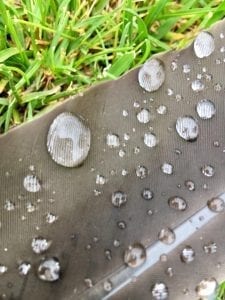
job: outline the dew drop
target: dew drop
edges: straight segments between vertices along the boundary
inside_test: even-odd
[[[57,221],[58,217],[59,216],[57,216],[52,213],[47,213],[46,218],[46,222],[49,224],[51,224]]]
[[[169,163],[165,162],[161,167],[161,171],[165,174],[169,175],[173,174],[173,165]]]
[[[15,203],[11,202],[13,201],[7,200],[6,200],[4,205],[4,209],[8,211],[11,211],[15,210]]]
[[[204,252],[207,254],[212,254],[217,252],[217,246],[215,242],[211,242],[209,243],[204,245],[203,248]]]
[[[150,133],[145,133],[144,136],[144,143],[147,147],[152,148],[156,146],[158,142],[156,136],[154,134]]]
[[[31,245],[33,252],[37,254],[40,254],[48,250],[52,243],[53,242],[42,237],[37,237],[33,239]]]
[[[104,185],[106,181],[105,177],[101,175],[97,174],[96,179],[96,184],[100,185]]]
[[[180,137],[187,141],[195,141],[197,138],[199,134],[199,129],[197,121],[192,117],[190,116],[185,116],[183,117],[179,117],[176,122],[176,130]]]
[[[124,221],[121,221],[117,222],[117,224],[118,228],[122,230],[126,229],[127,226],[125,222]]]
[[[90,130],[84,123],[82,119],[68,112],[65,112],[58,115],[54,120],[50,126],[47,138],[47,148],[53,160],[58,164],[67,167],[74,167],[80,165],[86,158],[90,149],[90,143],[91,137]]]
[[[186,200],[180,197],[176,196],[169,198],[168,203],[170,208],[172,208],[179,211],[183,211],[186,210],[187,206],[187,204]]]
[[[128,247],[124,254],[124,263],[128,265],[129,267],[134,268],[138,267],[144,263],[146,259],[146,251],[145,247],[141,244],[140,243],[136,243]]]
[[[112,260],[112,253],[110,249],[107,249],[104,251],[105,257],[108,261],[110,261]]]
[[[205,99],[199,101],[196,107],[196,110],[200,118],[206,120],[206,119],[210,119],[214,116],[216,111],[214,103],[212,101]]]
[[[167,107],[164,105],[160,105],[157,109],[157,113],[161,115],[165,115],[167,112]]]
[[[188,74],[186,73],[190,73],[191,69],[190,65],[189,64],[185,64],[184,66],[183,64],[183,73]]]
[[[203,90],[204,88],[205,87],[203,82],[198,79],[196,80],[195,80],[191,83],[191,87],[193,91],[198,92]]]
[[[35,193],[41,190],[41,185],[39,180],[36,176],[32,175],[27,175],[24,179],[23,184],[24,188],[29,192],[31,192]]]
[[[147,177],[148,173],[148,169],[144,166],[137,166],[136,171],[136,176],[141,179],[143,179]]]
[[[159,88],[163,83],[165,79],[165,72],[163,63],[160,60],[156,59],[148,59],[140,69],[138,75],[138,80],[141,87],[145,90],[149,92],[155,91],[159,89]]]
[[[142,191],[142,193],[141,194],[143,199],[148,200],[149,200],[153,199],[154,195],[152,191],[150,189],[146,188]]]
[[[150,113],[148,109],[143,109],[138,113],[137,114],[137,118],[139,122],[145,124],[149,122],[151,118]]]
[[[209,209],[214,212],[218,212],[216,213],[223,212],[225,209],[225,205],[224,201],[220,198],[213,198],[209,200],[208,200],[207,204]]]
[[[213,52],[215,48],[214,38],[213,37],[210,33],[206,32],[203,32],[199,33],[194,42],[194,50],[195,54],[198,58],[202,58],[210,56]]]
[[[106,138],[106,142],[109,147],[111,148],[115,148],[120,146],[120,143],[119,136],[115,134],[108,134]]]
[[[189,263],[193,261],[195,257],[195,252],[191,246],[186,246],[181,252],[180,257],[182,262],[187,263]]]
[[[120,208],[122,206],[126,204],[127,200],[127,196],[124,192],[118,191],[117,191],[113,193],[112,196],[111,200],[114,207]]]
[[[20,275],[25,276],[28,274],[31,268],[31,264],[27,262],[23,262],[19,265],[18,270]]]
[[[40,280],[51,282],[58,280],[60,276],[60,266],[59,262],[57,258],[53,257],[54,258],[49,258],[44,260],[39,264],[38,271],[38,276]]]
[[[176,238],[175,234],[173,230],[169,228],[165,228],[161,229],[161,230],[158,235],[158,239],[165,244],[169,244],[168,245],[173,243],[174,242]]]
[[[0,265],[0,275],[2,275],[8,271],[8,267],[7,267],[4,265]]]
[[[195,189],[195,183],[194,182],[190,180],[186,180],[185,183],[185,187],[190,191],[194,191]]]
[[[168,299],[169,293],[168,288],[165,283],[161,282],[158,282],[156,283],[152,286],[151,291],[153,298],[153,299],[158,300],[163,300]]]
[[[196,287],[196,292],[198,296],[203,297],[211,296],[211,295],[215,294],[217,287],[217,280],[216,282],[215,278],[209,278],[202,280]]]
[[[201,169],[202,174],[207,177],[212,177],[215,173],[215,171],[214,167],[213,167],[210,165],[204,165]]]

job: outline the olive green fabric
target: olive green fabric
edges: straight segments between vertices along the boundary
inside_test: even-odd
[[[187,219],[195,212],[206,205],[207,200],[224,191],[225,163],[225,144],[224,101],[225,97],[224,62],[225,54],[219,50],[225,44],[225,40],[219,37],[220,33],[225,33],[223,20],[210,30],[215,38],[215,51],[207,58],[199,59],[194,54],[193,45],[179,52],[164,53],[159,59],[164,62],[166,75],[164,83],[157,91],[150,93],[144,91],[138,84],[138,69],[133,70],[118,80],[100,84],[88,90],[82,95],[68,99],[40,118],[14,129],[0,137],[1,208],[0,212],[1,230],[0,264],[7,266],[9,270],[0,277],[0,294],[3,299],[43,300],[86,299],[95,299],[85,292],[88,288],[84,280],[90,278],[94,285],[122,266],[124,250],[131,244],[138,241],[147,247],[157,240],[158,233],[164,226],[174,228]],[[219,229],[224,225],[224,213],[213,222],[204,227],[201,232],[187,242],[197,249],[195,262],[184,268],[182,264],[177,262],[177,249],[171,254],[170,265],[174,267],[176,275],[172,278],[165,277],[164,272],[165,267],[159,263],[142,275],[140,281],[124,288],[114,299],[151,299],[150,287],[156,279],[161,279],[168,284],[171,291],[171,299],[183,299],[182,288],[189,288],[191,292],[187,299],[195,299],[194,286],[204,277],[215,277],[221,280],[225,271],[224,242],[224,230]],[[91,145],[88,157],[80,167],[66,168],[58,165],[51,159],[46,146],[49,127],[56,116],[62,112],[70,112],[83,118],[91,130]],[[192,143],[182,140],[175,130],[177,117],[190,115],[199,120],[200,133],[198,139]],[[42,257],[58,257],[61,267],[61,279],[53,283],[43,282],[37,277],[37,269]],[[202,120],[198,118],[195,107],[200,99],[212,99],[216,107],[216,115],[211,120]],[[52,240],[52,245],[44,255],[38,255],[32,252],[31,240],[39,235]],[[205,259],[200,249],[200,237],[207,233],[207,239],[215,239],[220,250]],[[41,181],[41,191],[36,193],[28,193],[23,186],[24,177],[29,174],[35,174]],[[205,89],[197,94],[191,88],[191,82],[203,73],[202,68],[207,68],[207,73],[212,75],[211,82],[204,79]],[[181,196],[188,202],[188,209],[182,212],[173,210],[168,206],[168,199],[172,196]],[[122,208],[114,208],[111,202],[111,194],[116,191],[124,191],[127,195],[127,202]],[[154,112],[154,117],[149,124],[142,124],[138,122],[136,115],[142,107]],[[143,141],[144,133],[151,131],[160,139],[155,148],[147,148]],[[121,147],[110,149],[106,144],[107,133],[115,133],[120,137]],[[32,268],[27,276],[20,276],[17,268],[21,261],[31,262]],[[201,167],[206,164],[212,165],[215,169],[215,175],[209,179],[201,173]],[[174,173],[170,175],[163,174],[159,167],[165,162],[170,162],[174,167]],[[149,172],[147,177],[143,179],[137,177],[135,171],[139,164],[147,167]],[[140,196],[144,188],[150,188],[154,194],[154,198],[148,202]],[[59,218],[52,224],[48,224],[45,219],[47,213],[54,213]],[[103,186],[96,185],[96,174],[104,175],[107,181]],[[184,184],[186,180],[193,180],[196,186],[195,191],[189,191]],[[11,211],[4,209],[6,199],[15,203],[15,209]],[[168,111],[164,116],[156,112],[159,105],[165,105]],[[27,212],[26,206],[29,201],[36,206],[35,212]],[[183,74],[183,64],[190,64],[192,71],[188,74]],[[118,228],[117,221],[125,220],[127,227],[123,230]],[[112,260],[108,260],[105,254],[106,249],[111,249]],[[172,71],[171,62],[176,62],[177,69]],[[220,91],[216,91],[215,85],[219,83],[222,87]],[[124,133],[130,134],[130,140],[124,140]],[[168,96],[168,89],[173,89],[174,95]],[[126,154],[122,157],[118,154],[122,148]],[[128,170],[127,176],[122,176],[122,170]],[[222,268],[216,268],[219,261]],[[215,147],[215,141],[219,143],[219,147]],[[148,213],[150,209],[153,213],[150,217]],[[129,115],[124,116],[124,109]],[[221,61],[219,65],[217,59]]]

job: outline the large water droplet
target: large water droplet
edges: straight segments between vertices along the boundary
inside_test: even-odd
[[[208,200],[207,204],[209,209],[214,212],[218,212],[216,213],[223,212],[225,209],[225,205],[224,201],[220,198],[213,198],[209,200]]]
[[[192,117],[190,116],[186,116],[182,117],[179,117],[176,122],[176,128],[177,132],[181,138],[182,137],[184,140],[189,141],[195,141],[197,138],[199,134],[199,129],[197,121]]]
[[[153,299],[158,300],[163,300],[167,299],[169,295],[168,288],[165,284],[166,283],[161,282],[157,282],[159,283],[155,283],[152,287],[151,290],[153,298]]]
[[[143,66],[140,69],[138,75],[138,80],[141,87],[147,91],[150,92],[158,90],[159,88],[163,83],[165,79],[165,72],[163,63],[160,60],[156,59],[149,59],[149,60],[145,62]]]
[[[216,292],[217,286],[217,280],[216,282],[215,278],[209,278],[202,280],[196,287],[196,292],[198,296],[203,297],[207,297],[212,295]]]
[[[51,245],[52,241],[46,239],[41,237],[37,237],[32,240],[31,246],[34,253],[39,254],[40,254],[48,250]]]
[[[108,134],[106,138],[106,142],[109,147],[111,148],[115,148],[120,146],[120,143],[119,136],[115,134]]]
[[[202,174],[207,177],[211,177],[215,174],[215,170],[213,166],[209,165],[204,165],[201,169]]]
[[[186,246],[181,252],[180,256],[182,261],[185,263],[189,263],[193,261],[195,257],[195,252],[191,246]]]
[[[173,243],[174,242],[176,238],[175,234],[173,230],[169,228],[164,228],[159,232],[158,236],[158,239],[165,244],[169,244],[168,245]]]
[[[151,117],[150,113],[148,109],[143,109],[138,113],[137,114],[137,118],[140,123],[144,123],[145,124],[149,122],[151,118]]]
[[[23,183],[24,187],[28,192],[32,192],[35,193],[41,190],[41,185],[39,180],[36,176],[32,175],[27,175],[24,179]]]
[[[124,254],[124,263],[128,265],[130,267],[134,268],[138,267],[144,263],[146,259],[146,251],[145,247],[141,244],[140,243],[136,243],[128,247]]]
[[[200,58],[209,57],[207,56],[211,55],[215,48],[214,38],[213,37],[210,33],[206,32],[201,32],[196,38],[194,42],[194,51],[196,56]]]
[[[196,110],[198,114],[201,119],[210,119],[214,116],[216,111],[214,103],[212,101],[205,99],[199,101],[196,107]]]
[[[126,204],[127,200],[127,196],[124,192],[118,191],[117,191],[113,193],[112,196],[111,200],[114,207],[120,208],[122,206]]]
[[[50,127],[47,138],[47,148],[53,160],[58,164],[67,167],[74,167],[80,165],[86,158],[90,149],[90,142],[91,136],[89,128],[84,124],[83,120],[75,116],[68,112],[65,112],[60,114],[55,118]]]
[[[168,203],[170,208],[172,208],[179,211],[183,211],[186,210],[187,206],[187,204],[186,200],[180,197],[176,196],[169,198]]]
[[[58,280],[60,276],[60,265],[58,259],[54,258],[48,258],[41,262],[38,268],[38,276],[41,280],[51,282]]]
[[[144,144],[148,147],[152,148],[156,146],[158,141],[157,140],[156,136],[154,134],[150,133],[145,133],[144,136]]]

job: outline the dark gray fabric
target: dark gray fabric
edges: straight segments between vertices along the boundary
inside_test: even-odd
[[[0,137],[0,177],[1,208],[0,212],[1,230],[0,264],[8,266],[8,271],[0,277],[0,293],[6,295],[6,299],[40,299],[44,300],[79,299],[92,299],[82,294],[87,288],[83,279],[90,278],[94,284],[123,265],[123,254],[128,245],[138,241],[147,246],[157,240],[158,233],[164,226],[174,228],[206,204],[207,200],[224,191],[225,161],[224,98],[225,100],[224,62],[225,54],[219,50],[225,44],[225,40],[219,37],[220,33],[224,33],[224,20],[212,28],[210,32],[214,35],[216,50],[207,58],[199,59],[194,54],[193,45],[179,52],[166,53],[159,57],[164,62],[166,75],[164,83],[156,92],[147,93],[138,84],[138,69],[133,70],[118,80],[100,84],[86,91],[83,96],[72,97],[38,119],[19,127]],[[192,291],[186,299],[195,299],[194,287],[202,277],[214,276],[221,280],[225,270],[224,243],[224,213],[187,242],[198,248],[195,262],[184,268],[182,264],[176,260],[177,250],[172,253],[170,260],[176,274],[172,279],[164,276],[165,267],[159,264],[144,274],[138,282],[123,289],[115,299],[151,299],[150,288],[156,277],[168,282],[171,292],[171,299],[184,299],[181,290],[186,287]],[[49,126],[57,115],[62,112],[70,112],[83,118],[91,131],[91,145],[88,157],[80,167],[68,168],[57,165],[51,158],[47,150],[46,142]],[[190,143],[181,139],[174,128],[177,118],[185,115],[190,115],[198,119],[200,133],[197,141]],[[43,282],[37,277],[37,267],[42,257],[58,257],[61,267],[61,279],[53,283]],[[198,118],[195,108],[200,99],[212,99],[216,107],[216,115],[211,120],[202,120]],[[201,254],[199,238],[204,235],[209,239],[216,239],[219,251],[205,259]],[[37,236],[43,236],[53,241],[48,251],[42,255],[34,254],[31,248],[31,240]],[[28,193],[23,186],[24,177],[29,174],[37,175],[43,185],[39,193]],[[191,89],[191,82],[197,78],[197,74],[203,74],[203,66],[212,77],[212,81],[202,80],[205,84],[205,89],[197,93]],[[173,210],[168,206],[168,199],[173,196],[181,196],[187,201],[188,209],[182,212]],[[124,191],[127,195],[127,204],[119,209],[112,206],[111,194],[116,191]],[[139,124],[136,115],[142,108],[147,108],[154,112],[154,119],[148,124]],[[150,126],[160,141],[155,148],[148,148],[143,142],[144,133],[150,131]],[[115,133],[121,138],[121,148],[109,149],[106,144],[107,133]],[[27,276],[19,276],[17,268],[20,261],[29,261],[33,267]],[[212,165],[215,169],[215,175],[209,179],[201,173],[201,167],[206,164]],[[164,175],[160,169],[163,162],[170,162],[174,167],[174,175]],[[147,166],[149,173],[145,179],[137,178],[135,171],[139,165]],[[148,202],[140,196],[144,188],[150,188],[154,194],[154,198]],[[52,224],[46,224],[45,217],[48,212],[58,216],[58,220]],[[97,174],[105,175],[107,183],[99,187],[95,182]],[[184,184],[186,180],[194,180],[196,187],[195,191],[189,192]],[[15,203],[15,210],[6,212],[4,206],[7,199]],[[156,112],[159,105],[165,105],[168,111],[164,116]],[[34,212],[28,213],[26,208],[27,202],[32,202],[37,208]],[[183,64],[190,64],[192,71],[188,74],[183,74]],[[127,225],[125,230],[118,229],[117,222],[123,220]],[[110,249],[113,257],[110,261],[105,258],[105,249]],[[170,65],[174,60],[179,68],[172,72]],[[125,141],[123,137],[126,132],[130,135],[130,140]],[[219,83],[223,88],[217,92],[214,86]],[[119,149],[126,151],[124,157],[119,156]],[[127,176],[120,175],[124,168],[129,172]],[[173,89],[174,95],[168,97],[168,89]],[[135,146],[140,148],[139,154],[134,153]],[[119,247],[114,246],[115,239],[121,243]],[[140,108],[134,108],[134,102],[139,102]],[[128,117],[123,117],[123,110],[128,111]],[[151,217],[147,213],[150,208],[154,212]],[[219,141],[219,147],[215,147],[214,141]],[[29,166],[34,166],[34,171],[29,170]],[[99,190],[101,194],[97,196],[95,190]],[[219,261],[222,268],[216,268]]]

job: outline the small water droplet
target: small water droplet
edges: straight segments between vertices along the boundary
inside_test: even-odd
[[[168,203],[169,207],[179,211],[183,211],[186,210],[187,206],[187,204],[186,200],[178,196],[174,196],[174,197],[169,198]]]
[[[165,244],[169,244],[168,245],[173,243],[174,242],[176,238],[175,234],[173,230],[169,228],[165,228],[161,229],[161,230],[158,235],[158,239]]]
[[[208,199],[207,205],[208,207],[211,211],[219,213],[219,212],[223,212],[225,209],[225,204],[223,200],[223,199],[216,197],[218,198],[213,198],[209,200]]]
[[[200,118],[206,120],[206,119],[210,119],[214,116],[216,111],[215,106],[215,104],[210,100],[204,99],[199,101],[196,107],[196,110]]]
[[[188,74],[186,73],[190,73],[191,69],[190,65],[189,64],[185,64],[184,66],[183,64],[183,73]]]
[[[172,71],[175,72],[173,71],[177,70],[178,66],[176,61],[172,61],[171,63],[171,67],[170,65]]]
[[[160,105],[159,107],[158,105],[157,112],[157,113],[161,115],[165,115],[167,112],[167,107],[164,105]]]
[[[124,140],[127,141],[130,139],[130,135],[128,133],[124,133]]]
[[[121,171],[122,176],[124,176],[128,175],[128,171],[126,169],[122,169],[122,173]]]
[[[168,96],[172,96],[174,93],[174,91],[170,88],[167,89],[167,94]]]
[[[31,264],[27,262],[22,262],[18,267],[19,274],[23,276],[26,276],[29,272],[31,268]]]
[[[108,261],[111,261],[112,259],[112,253],[110,249],[106,249],[104,252],[105,256]]]
[[[29,201],[26,205],[27,212],[30,213],[34,212],[36,209],[35,205],[30,202]]]
[[[216,147],[220,147],[220,142],[218,141],[213,141],[213,146]]]
[[[129,246],[126,250],[124,254],[124,263],[128,265],[129,267],[134,268],[138,267],[144,263],[146,259],[146,251],[145,247],[141,244],[140,243],[136,243],[134,244]]]
[[[209,242],[209,243],[204,245],[203,248],[203,249],[206,254],[212,254],[217,252],[217,246],[215,242]]]
[[[33,239],[31,245],[33,252],[37,254],[40,254],[48,250],[52,243],[52,241],[44,238],[42,237],[37,237]]]
[[[119,155],[122,159],[124,157],[126,153],[125,150],[121,149],[119,151]]]
[[[144,136],[144,143],[147,147],[152,148],[156,146],[158,142],[156,137],[155,134],[151,133],[145,133]]]
[[[191,246],[186,246],[181,252],[180,257],[182,262],[187,263],[188,263],[192,262],[195,258],[195,252]]]
[[[141,194],[143,199],[148,200],[149,200],[153,199],[154,195],[152,191],[150,189],[147,188],[143,189],[143,190]]]
[[[210,33],[204,31],[199,33],[194,42],[194,50],[195,54],[198,58],[202,58],[210,56],[213,52],[215,48],[214,38],[213,37]]]
[[[222,85],[219,83],[218,83],[214,85],[214,89],[216,92],[220,92],[222,89]]]
[[[207,297],[215,294],[217,287],[217,280],[216,282],[215,278],[209,278],[202,280],[196,287],[196,292],[198,296],[203,297]]]
[[[128,111],[127,110],[123,110],[122,113],[123,116],[126,117],[128,116]]]
[[[127,200],[127,196],[124,192],[118,191],[117,191],[113,193],[112,196],[111,200],[114,207],[120,208],[122,206],[126,204]]]
[[[111,148],[115,148],[120,146],[120,143],[119,136],[115,134],[108,134],[106,138],[106,142],[109,147]]]
[[[150,111],[147,109],[140,109],[142,110],[138,113],[137,114],[137,118],[139,122],[145,124],[149,122],[151,118]]]
[[[140,148],[139,147],[135,147],[134,150],[134,154],[138,154],[140,152]]]
[[[104,185],[106,182],[106,180],[104,176],[97,174],[96,179],[96,184],[100,185]]]
[[[4,205],[4,209],[8,211],[11,211],[15,210],[15,203],[11,202],[13,201],[7,200],[6,200]]]
[[[9,268],[4,265],[0,265],[0,275],[2,275],[7,272],[8,269]]]
[[[110,280],[106,280],[103,285],[104,289],[106,292],[110,292],[112,290],[113,286],[111,281]]]
[[[148,173],[148,169],[144,166],[137,166],[136,171],[136,176],[141,179],[143,179],[147,177]]]
[[[195,141],[197,138],[199,134],[199,129],[197,121],[192,117],[190,116],[185,116],[183,117],[179,117],[176,122],[176,130],[180,137],[187,141]]]
[[[195,183],[193,181],[189,180],[188,180],[186,181],[185,182],[185,187],[190,191],[194,191],[195,189]]]
[[[40,262],[38,269],[38,276],[40,280],[51,282],[58,280],[60,276],[60,264],[58,259],[54,257],[52,258],[48,258]]]
[[[165,162],[161,167],[161,171],[165,174],[169,175],[173,174],[173,165],[169,163]]]
[[[158,300],[164,300],[168,299],[169,293],[168,287],[167,287],[165,283],[161,282],[158,282],[156,283],[152,286],[151,291],[153,298],[153,299]]]
[[[120,247],[120,243],[121,244],[119,240],[115,239],[113,242],[113,246],[116,248]]]
[[[201,169],[202,174],[207,177],[211,177],[215,174],[215,170],[213,166],[209,165],[204,165]]]
[[[166,276],[167,274],[169,277],[173,277],[174,276],[174,272],[172,267],[168,267],[166,270],[165,274],[166,272]]]
[[[57,221],[58,217],[59,216],[57,216],[52,213],[47,213],[46,218],[46,222],[49,224],[51,224]]]
[[[198,79],[196,80],[195,80],[191,83],[191,87],[193,91],[198,92],[203,90],[204,88],[205,87],[203,82]]]
[[[84,282],[87,287],[88,288],[92,288],[93,286],[93,284],[92,279],[88,278],[86,278],[85,277]]]
[[[155,91],[159,89],[159,88],[163,83],[165,79],[165,72],[163,63],[160,60],[156,59],[148,59],[140,69],[138,75],[138,80],[141,87],[145,90],[149,92]]]
[[[134,105],[134,108],[139,108],[140,107],[140,103],[136,101],[135,101],[133,105]]]
[[[47,138],[47,148],[49,153],[54,161],[58,164],[67,167],[75,167],[81,164],[86,158],[89,152],[90,148],[90,143],[91,137],[90,130],[84,123],[82,119],[68,112],[65,112],[60,114],[55,118],[50,126]]]
[[[117,224],[118,228],[122,230],[126,229],[127,225],[126,225],[125,221],[118,221]]]

